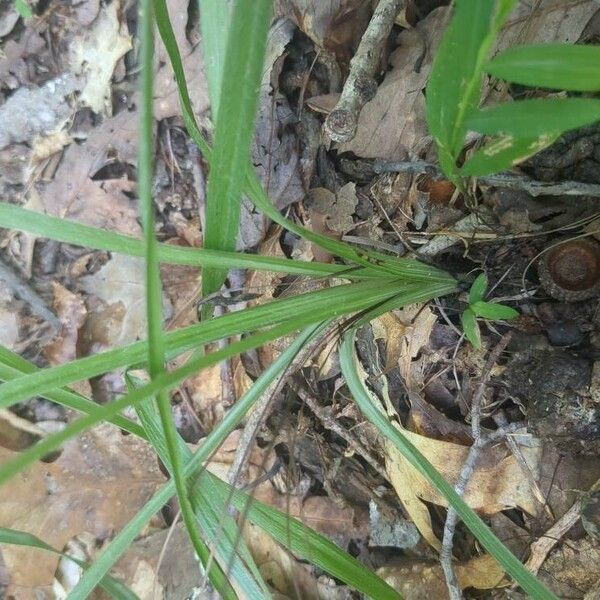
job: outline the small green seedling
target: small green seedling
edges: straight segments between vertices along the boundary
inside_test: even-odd
[[[493,49],[502,28],[516,4],[516,0],[456,0],[453,19],[445,32],[434,61],[427,88],[427,119],[430,131],[437,145],[440,165],[447,177],[460,186],[464,177],[481,176],[510,168],[553,143],[562,133],[600,120],[600,99],[590,97],[552,97],[528,99],[482,107],[482,85],[487,75],[534,88],[542,88],[580,93],[600,91],[600,46],[553,43],[527,45],[510,48],[492,57]],[[469,131],[484,134],[488,141],[463,161]]]
[[[21,17],[26,18],[32,18],[33,14],[32,10],[25,0],[14,0],[14,4],[16,9],[19,13]]]
[[[482,273],[475,280],[470,289],[468,301],[469,307],[462,313],[461,320],[465,335],[474,347],[479,348],[481,345],[481,337],[479,325],[477,321],[477,316],[488,320],[508,320],[517,317],[520,313],[511,307],[501,304],[483,301],[488,285],[488,280],[486,275]]]

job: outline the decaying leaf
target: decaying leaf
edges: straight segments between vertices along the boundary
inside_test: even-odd
[[[70,71],[81,78],[79,101],[83,106],[88,106],[95,112],[107,115],[112,114],[111,88],[110,84],[116,64],[132,47],[131,38],[128,33],[125,20],[119,21],[120,0],[113,0],[113,2],[102,6],[97,16],[89,29],[84,30],[82,34],[75,37],[69,48],[68,62]]]
[[[483,452],[467,485],[464,500],[470,507],[485,515],[490,515],[509,508],[517,507],[534,516],[539,510],[540,505],[529,483],[516,459],[503,443],[497,443]],[[430,516],[423,501],[443,506],[448,506],[447,500],[411,465],[402,456],[392,443],[386,441],[386,469],[396,492],[425,539],[433,546],[439,549],[440,545],[432,530]],[[403,434],[432,464],[447,481],[453,483],[457,481],[470,449],[466,446],[425,437],[402,428]],[[529,434],[515,436],[522,453],[535,478],[539,477],[542,452],[542,445]]]
[[[132,436],[125,436],[111,425],[102,425],[76,439],[67,442],[59,459],[50,464],[38,463],[5,483],[0,508],[0,525],[32,533],[59,550],[73,537],[84,532],[90,533],[100,542],[109,538],[132,518],[164,480],[154,455],[147,444]],[[8,594],[15,593],[18,599],[34,598],[36,589],[50,594],[59,557],[49,553],[44,553],[25,547],[6,545],[1,550],[11,579]],[[11,452],[0,448],[0,455],[3,463],[15,455]]]
[[[145,295],[144,288],[145,277],[143,263],[141,259],[120,254],[115,254],[111,260],[96,273],[80,279],[81,286],[88,294],[92,294],[101,299],[110,306],[122,305],[122,322],[120,330],[112,329],[117,336],[111,341],[115,345],[123,345],[146,337]],[[88,326],[93,330],[95,326],[92,322],[97,319],[103,320],[97,324],[100,329],[106,326],[102,322],[107,316],[99,311],[88,316]],[[167,319],[171,312],[170,304],[165,300],[163,304],[163,313]],[[88,340],[89,344],[93,345],[96,340]]]
[[[131,235],[138,236],[141,232],[137,202],[129,197],[125,192],[131,192],[133,183],[125,178],[114,180],[110,183],[94,178],[97,172],[110,161],[118,161],[124,164],[135,164],[137,153],[137,116],[135,112],[123,111],[113,118],[106,119],[102,124],[92,130],[84,144],[71,144],[66,150],[52,182],[43,188],[40,195],[43,207],[49,214],[78,221],[87,225]]]
[[[191,100],[196,114],[203,114],[209,107],[208,88],[204,73],[202,53],[200,44],[189,39],[187,33],[189,0],[167,0],[167,5],[176,41],[181,55]],[[177,86],[167,53],[161,41],[157,38],[155,57],[155,88],[156,92],[154,110],[155,119],[160,120],[182,114],[181,111]]]
[[[332,0],[325,2],[318,2],[314,0],[278,0],[275,7],[275,13],[284,17],[293,19],[295,23],[318,47],[323,48],[335,53],[342,60],[348,60],[354,45],[359,39],[368,23],[370,16],[370,2],[362,0]]]
[[[399,48],[389,57],[392,67],[379,87],[375,96],[362,110],[359,118],[357,132],[353,140],[340,146],[340,152],[352,152],[358,156],[366,158],[380,158],[392,160],[403,160],[408,152],[422,146],[428,135],[425,117],[425,100],[423,92],[431,66],[447,17],[447,8],[443,7],[433,11],[413,29],[403,31],[398,38]]]
[[[378,575],[399,592],[400,592],[405,600],[429,600],[433,597],[437,600],[445,600],[449,597],[445,580],[441,567],[438,562],[409,561],[405,559],[397,564],[383,567],[378,570]],[[472,587],[478,589],[489,589],[502,585],[504,578],[504,573],[495,560],[489,554],[471,559],[465,563],[459,563],[455,565],[455,572],[461,589]]]
[[[83,299],[77,294],[73,293],[57,282],[52,282],[54,297],[53,306],[62,326],[57,336],[42,349],[43,353],[50,365],[62,364],[77,359],[77,351],[78,333],[84,322],[87,312]]]
[[[325,577],[317,577],[312,566],[299,562],[286,550],[261,529],[247,522],[244,528],[244,539],[265,581],[279,592],[290,598],[309,598],[317,600],[348,600],[352,597],[349,590],[344,586],[338,586],[332,579]]]

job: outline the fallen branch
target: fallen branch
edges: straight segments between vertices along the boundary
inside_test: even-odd
[[[600,184],[591,184],[574,181],[552,182],[545,182],[536,180],[524,175],[513,173],[500,173],[498,174],[479,177],[476,179],[484,185],[522,190],[533,196],[547,195],[552,196],[560,196],[564,195],[600,197]],[[425,174],[434,179],[443,179],[447,178],[437,166],[420,160],[414,161],[385,161],[379,160],[374,163],[374,172],[379,173],[402,173]]]
[[[325,132],[335,142],[347,142],[355,136],[360,112],[363,106],[374,97],[377,89],[377,84],[374,77],[381,55],[383,47],[391,31],[394,20],[405,0],[380,0],[355,54],[350,63],[350,71],[339,100],[336,106],[328,116],[325,122]]]

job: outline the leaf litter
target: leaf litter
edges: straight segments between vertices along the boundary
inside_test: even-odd
[[[374,3],[350,0],[321,3],[288,0],[277,2],[263,84],[252,160],[276,205],[322,234],[375,243],[399,253],[421,249],[421,255],[460,272],[485,267],[496,295],[511,298],[528,317],[516,326],[514,356],[523,344],[546,351],[555,339],[551,323],[581,331],[588,343],[575,348],[597,373],[598,320],[592,308],[517,295],[518,277],[540,249],[539,239],[582,218],[588,230],[598,203],[497,196],[480,186],[481,204],[473,211],[455,191],[427,174],[378,174],[372,160],[434,159],[424,119],[424,86],[449,11],[439,3],[411,2],[391,34],[374,99],[361,110],[357,137],[341,146],[325,147],[319,131],[325,115],[334,105]],[[42,18],[21,24],[10,10],[0,16],[4,58],[0,67],[0,168],[3,196],[38,210],[127,235],[140,236],[136,190],[137,114],[133,2],[83,0],[70,8],[50,1]],[[249,462],[254,494],[349,548],[408,598],[446,597],[446,588],[437,557],[446,502],[391,446],[383,444],[347,397],[333,338],[280,395]],[[403,431],[451,482],[455,481],[471,444],[469,402],[495,333],[482,325],[483,349],[466,347],[455,330],[462,297],[438,305],[414,306],[379,317],[372,325],[370,351],[361,353],[367,382]],[[0,315],[2,342],[44,365],[57,364],[145,337],[143,273],[139,260],[80,251],[21,234],[2,234],[2,254],[59,316],[61,330],[50,336],[25,304],[3,294]],[[148,447],[106,425],[64,445],[60,455],[11,481],[0,509],[0,524],[30,531],[60,549],[82,547],[88,559],[119,530],[164,479]],[[526,555],[532,542],[560,518],[600,475],[587,440],[578,440],[584,456],[557,452],[553,441],[532,434],[529,400],[508,385],[511,362],[503,357],[484,396],[485,428],[493,428],[498,415],[528,424],[513,437],[525,465],[503,440],[485,450],[467,486],[465,498],[515,551]],[[185,134],[172,72],[160,41],[155,55],[157,167],[155,186],[161,240],[199,247],[205,167]],[[180,525],[169,541],[164,518],[157,517],[114,570],[142,598],[187,597],[202,581]],[[174,414],[189,442],[200,442],[286,344],[286,340],[231,362],[227,373],[219,365],[186,382],[174,396]],[[596,3],[547,1],[522,4],[503,33],[497,48],[534,41],[593,39]],[[351,592],[293,556],[248,523],[243,534],[269,584],[285,597],[347,598]],[[580,597],[597,587],[596,542],[574,530],[550,554],[540,573],[560,593]],[[167,1],[190,86],[194,108],[206,130],[211,129],[207,87],[202,65],[202,45],[188,0]],[[1,553],[17,598],[71,588],[67,575],[57,575],[58,557],[4,545]],[[334,258],[274,227],[246,206],[238,246],[274,256],[326,260]],[[0,419],[3,460],[64,422],[35,418],[40,404],[27,403]],[[467,534],[465,542],[454,549],[460,587],[485,590],[505,585],[504,574]],[[194,302],[200,279],[194,269],[165,271],[164,315],[176,326],[196,321]],[[389,522],[411,524],[414,540],[391,558],[387,539],[368,528],[372,500]],[[265,292],[255,303],[307,288],[307,284],[278,274],[250,273],[240,286]],[[565,164],[561,173],[589,173],[600,139],[588,130],[577,147],[592,147]],[[213,459],[210,468],[225,479],[240,438],[237,430]],[[381,463],[378,470],[366,463],[355,446],[325,426],[329,414]],[[80,391],[108,401],[123,390],[121,374],[111,374],[103,397],[96,382],[84,382]],[[321,409],[313,414],[294,391],[300,383],[315,396]],[[559,161],[549,157],[528,171],[542,180]],[[577,546],[582,567],[565,569],[568,553]],[[592,386],[584,380],[577,392],[584,402],[592,402]],[[543,505],[531,484],[532,477],[548,501]],[[35,116],[19,121],[18,104]],[[488,101],[507,91],[490,86]],[[186,418],[202,426],[184,428]]]

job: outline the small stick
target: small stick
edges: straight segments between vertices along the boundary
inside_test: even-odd
[[[292,389],[297,393],[300,398],[319,419],[327,429],[333,432],[346,441],[351,449],[358,452],[361,457],[379,474],[386,480],[388,476],[385,470],[364,445],[348,430],[343,427],[334,419],[328,413],[324,408],[320,406],[317,400],[304,385],[291,381],[288,383]]]
[[[525,565],[534,575],[537,574],[541,566],[549,553],[567,531],[577,522],[581,515],[582,505],[582,500],[577,500],[567,512],[542,536],[530,545],[530,557]]]
[[[286,382],[289,376],[303,366],[311,355],[323,344],[333,330],[338,327],[339,322],[337,319],[316,338],[299,352],[291,363],[270,385],[258,401],[248,419],[239,440],[237,450],[228,473],[230,482],[238,488],[243,488],[247,481],[247,459],[250,454],[256,436],[268,413],[274,398]]]
[[[600,197],[600,184],[591,184],[574,181],[552,182],[546,182],[535,180],[525,175],[505,172],[493,175],[478,177],[478,181],[486,185],[505,188],[522,190],[533,196],[546,195],[554,196],[567,195]],[[435,179],[445,179],[445,176],[437,166],[421,160],[413,161],[387,161],[377,160],[374,165],[374,172],[379,173],[408,173],[417,174],[424,173]]]
[[[486,361],[481,378],[473,394],[471,402],[471,426],[473,441],[455,487],[456,493],[462,498],[469,480],[472,476],[478,459],[484,447],[522,426],[522,424],[513,424],[500,428],[486,436],[482,436],[481,427],[481,407],[484,391],[491,374],[491,370],[512,338],[512,333],[510,332],[503,336]],[[463,595],[452,564],[453,544],[453,539],[458,519],[458,513],[450,506],[445,521],[440,559],[449,593],[450,600],[463,600]]]
[[[346,142],[352,139],[356,133],[358,118],[362,107],[374,97],[377,89],[377,84],[374,77],[381,55],[384,44],[390,33],[396,16],[405,0],[380,0],[376,8],[355,54],[350,63],[350,72],[344,86],[339,100],[336,106],[328,116],[325,122],[325,133],[335,142]]]

